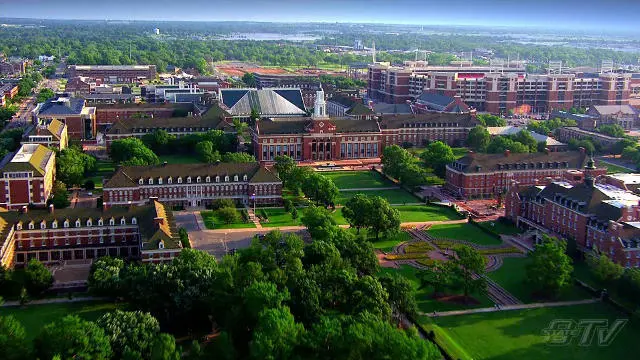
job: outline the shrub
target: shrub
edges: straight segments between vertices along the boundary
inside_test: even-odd
[[[407,254],[391,254],[385,255],[385,259],[388,260],[410,260],[425,259],[429,259],[429,257],[427,254],[409,253]]]
[[[292,205],[292,201],[289,199],[284,199],[283,204],[284,210],[287,212],[291,212]]]
[[[243,222],[248,223],[249,221],[249,215],[247,210],[246,209],[242,209],[240,213]]]
[[[222,221],[226,224],[231,224],[237,222],[239,217],[238,215],[238,211],[234,208],[229,207],[225,207],[223,208],[222,208],[217,211],[218,215]]]
[[[31,296],[36,296],[41,294],[52,286],[53,282],[53,278],[51,273],[42,263],[35,259],[29,260],[29,262],[25,270],[25,286],[27,290]]]
[[[216,210],[226,208],[235,208],[235,203],[232,199],[228,199],[224,198],[225,199],[217,199],[213,202],[212,207],[213,210]]]
[[[441,262],[440,260],[430,259],[420,259],[416,260],[417,263],[424,266],[431,267],[435,265],[436,263]]]
[[[521,253],[521,250],[513,246],[509,246],[509,247],[498,248],[492,249],[482,249],[478,250],[479,253],[483,255],[491,255],[504,254],[517,253]]]
[[[260,209],[259,211],[259,215],[262,219],[267,220],[269,219],[267,212],[264,209]]]
[[[406,245],[405,250],[406,253],[423,253],[432,251],[435,248],[426,242],[414,242]]]
[[[191,245],[189,239],[188,233],[183,227],[179,228],[178,232],[183,249],[184,248],[191,248]]]

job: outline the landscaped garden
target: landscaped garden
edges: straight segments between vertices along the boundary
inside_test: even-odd
[[[332,171],[330,172],[319,172],[323,175],[331,179],[339,189],[373,188],[393,187],[397,185],[384,178],[384,176],[374,171]]]
[[[558,359],[576,360],[605,359],[629,359],[640,351],[640,342],[637,341],[640,331],[637,324],[628,322],[609,346],[598,346],[598,333],[593,336],[591,345],[585,346],[578,345],[579,336],[570,337],[572,343],[562,346],[554,346],[548,343],[544,333],[551,322],[558,319],[571,319],[577,322],[584,319],[607,319],[610,327],[614,320],[626,317],[604,303],[595,303],[580,305],[503,311],[431,318],[421,317],[418,322],[427,330],[434,330],[437,342],[452,352],[455,359],[517,359],[521,360]]]
[[[449,224],[433,225],[428,229],[428,233],[432,236],[436,238],[462,240],[481,245],[498,245],[502,244],[502,241],[484,232],[476,226],[470,223],[461,223],[459,224]]]
[[[402,222],[414,222],[437,221],[459,220],[463,218],[451,208],[432,205],[409,205],[405,206],[395,206],[394,208],[400,212],[400,218]]]
[[[422,201],[418,198],[403,189],[378,190],[354,191],[340,191],[335,203],[343,205],[352,197],[359,193],[369,196],[379,196],[387,200],[390,204],[394,205],[411,204],[421,203]]]
[[[481,222],[476,223],[477,225],[486,229],[486,230],[500,234],[510,235],[514,235],[518,234],[522,232],[519,228],[512,224],[502,221],[487,221]]]
[[[245,219],[241,216],[240,212],[234,209],[237,213],[236,217],[230,222],[219,210],[209,211],[203,211],[200,213],[207,229],[226,229],[249,228],[254,228],[256,227],[254,223]]]

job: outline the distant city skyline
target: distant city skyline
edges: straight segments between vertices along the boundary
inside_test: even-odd
[[[636,31],[640,28],[632,14],[640,14],[640,2],[629,0],[541,0],[524,2],[507,0],[478,0],[474,1],[454,0],[443,1],[419,0],[371,0],[367,1],[339,0],[329,0],[308,2],[291,0],[271,1],[249,0],[242,1],[224,0],[185,0],[178,2],[171,0],[156,0],[152,2],[139,0],[114,0],[99,2],[80,0],[0,0],[0,16],[8,18],[114,20],[198,21],[253,21],[276,22],[337,22],[433,25],[508,26],[531,26],[547,28],[586,29],[593,32],[617,30]]]

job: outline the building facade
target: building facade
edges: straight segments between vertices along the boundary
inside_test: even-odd
[[[640,267],[640,197],[629,191],[607,184],[599,184],[594,181],[593,163],[584,170],[586,174],[584,182],[573,184],[566,182],[553,182],[543,186],[520,187],[515,181],[505,197],[505,216],[522,228],[533,230],[538,234],[543,234],[575,241],[577,249],[585,253],[597,256],[606,255],[615,262],[626,267]]]
[[[282,182],[274,173],[257,163],[219,163],[215,164],[167,164],[148,166],[121,166],[112,177],[104,185],[103,196],[104,206],[108,207],[124,205],[138,205],[150,197],[155,197],[166,204],[185,207],[203,207],[212,204],[215,200],[225,198],[234,200],[237,204],[272,204],[276,205],[282,203]]]
[[[152,80],[156,78],[156,65],[70,65],[67,69],[67,78],[86,77],[98,80],[104,83],[135,83],[144,80]]]
[[[39,144],[49,148],[56,148],[54,149],[62,150],[68,147],[68,137],[66,124],[56,119],[55,119],[31,126],[25,131],[22,141],[23,144]]]
[[[579,170],[583,168],[589,159],[585,151],[581,148],[581,151],[550,152],[512,154],[508,150],[503,154],[484,154],[471,152],[467,155],[446,166],[446,181],[445,188],[455,196],[465,198],[478,198],[493,197],[505,194],[514,180],[523,186],[530,186],[545,182],[549,179],[556,180],[564,178],[565,174],[572,170]],[[596,169],[592,171],[596,175],[606,174],[606,169]]]
[[[0,164],[0,207],[11,209],[20,209],[24,206],[28,206],[32,205],[37,206],[44,207],[51,193],[55,176],[55,153],[43,145],[35,144],[23,144],[15,154],[10,154],[5,157]]]
[[[70,139],[78,140],[95,139],[97,133],[96,118],[96,108],[87,106],[84,99],[60,96],[46,101],[38,105],[34,111],[34,124],[41,124],[49,122],[55,119],[60,121],[66,124],[68,135]]]
[[[22,211],[8,212],[0,212],[0,238],[2,242],[0,257],[4,266],[24,266],[30,259],[36,259],[46,264],[54,264],[69,260],[94,259],[105,256],[118,257],[155,263],[169,261],[179,254],[182,247],[172,213],[161,203],[151,199],[147,204],[134,207],[113,207],[107,210],[97,209],[54,209],[52,205],[48,210],[31,210],[25,207]]]

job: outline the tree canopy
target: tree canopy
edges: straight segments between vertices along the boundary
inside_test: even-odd
[[[159,160],[156,154],[143,143],[139,138],[131,138],[119,139],[112,142],[110,149],[110,156],[114,162],[123,164],[124,165],[155,165],[159,163]]]
[[[555,238],[544,236],[542,243],[536,245],[533,251],[528,253],[528,257],[530,261],[526,268],[527,282],[531,287],[533,293],[543,296],[550,297],[555,297],[565,288],[570,284],[573,268],[571,259],[566,253],[566,242]]]

